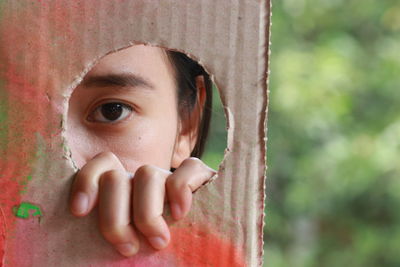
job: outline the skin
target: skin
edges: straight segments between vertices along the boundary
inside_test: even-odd
[[[86,216],[94,207],[98,206],[99,214],[99,228],[104,238],[124,256],[132,256],[139,251],[139,235],[143,235],[154,249],[164,249],[171,239],[168,226],[162,215],[165,201],[169,203],[173,219],[179,220],[185,217],[191,208],[192,193],[213,176],[215,172],[198,159],[189,157],[197,138],[197,123],[181,121],[178,112],[177,91],[173,69],[164,51],[160,48],[138,45],[104,56],[85,77],[83,81],[73,92],[70,99],[66,135],[73,159],[79,170],[76,175],[72,187],[70,201],[70,209],[73,215],[80,217]],[[205,89],[202,77],[197,77],[198,103],[191,117],[198,123],[205,98]],[[172,174],[170,168],[177,168]]]

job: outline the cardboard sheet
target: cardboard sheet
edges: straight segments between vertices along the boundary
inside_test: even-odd
[[[266,119],[270,5],[268,0],[227,1],[223,0],[53,0],[5,0],[0,2],[0,232],[0,265],[7,266],[260,266],[262,262],[262,242],[265,160],[265,123]],[[68,98],[72,91],[98,59],[109,53],[138,43],[144,43],[183,51],[199,61],[213,77],[215,83],[220,88],[222,101],[225,106],[228,125],[228,144],[225,158],[218,172],[218,178],[195,193],[193,207],[187,219],[170,225],[172,240],[168,248],[158,252],[144,246],[135,257],[123,258],[103,239],[98,230],[95,211],[88,217],[77,219],[70,214],[67,205],[72,178],[74,173],[63,136]]]

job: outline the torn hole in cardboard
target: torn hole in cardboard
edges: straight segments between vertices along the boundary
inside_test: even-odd
[[[97,154],[107,151],[116,152],[122,155],[124,166],[129,166],[131,172],[136,168],[128,161],[129,151],[121,150],[120,147],[133,146],[132,150],[139,150],[142,156],[145,149],[139,145],[152,144],[149,140],[143,140],[148,136],[154,139],[155,133],[138,133],[143,127],[139,124],[158,118],[153,114],[158,107],[159,117],[163,120],[172,121],[164,114],[173,114],[173,107],[177,105],[178,117],[178,128],[183,128],[182,124],[196,129],[189,138],[190,148],[186,153],[191,152],[186,155],[200,158],[211,168],[218,169],[222,160],[229,149],[225,149],[227,141],[227,126],[226,119],[218,88],[213,81],[213,77],[190,54],[174,50],[136,42],[134,45],[111,52],[100,58],[93,61],[75,81],[67,91],[65,98],[65,110],[62,125],[65,157],[75,170],[79,169]],[[190,78],[201,75],[201,85],[196,84],[197,80]],[[154,130],[171,129],[168,124]],[[146,163],[135,157],[138,164]],[[165,69],[157,68],[167,62]],[[173,103],[173,97],[176,93],[177,103]],[[148,89],[152,89],[153,94],[148,94]],[[132,125],[130,131],[125,125]],[[160,150],[154,145],[153,151]],[[179,143],[179,135],[174,142]],[[158,144],[165,143],[159,139]],[[203,90],[205,95],[200,95]],[[125,136],[130,138],[120,138]]]

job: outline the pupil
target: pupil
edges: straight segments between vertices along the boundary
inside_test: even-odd
[[[108,120],[117,120],[121,115],[123,111],[123,107],[121,104],[115,103],[108,103],[103,105],[102,104],[101,111],[102,115]]]

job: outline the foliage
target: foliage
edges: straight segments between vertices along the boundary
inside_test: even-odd
[[[219,165],[222,161],[224,156],[224,151],[227,145],[227,125],[221,100],[217,87],[213,86],[212,114],[211,118],[210,131],[209,136],[207,140],[205,150],[202,159],[207,165],[216,170],[217,170]]]
[[[270,79],[270,100],[268,130],[268,166],[265,241],[265,266],[277,267],[282,266],[400,266],[400,42],[400,2],[396,0],[346,0],[278,0],[273,2],[271,74]]]

